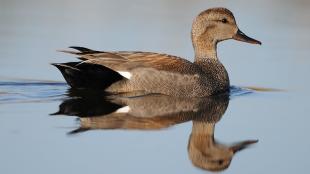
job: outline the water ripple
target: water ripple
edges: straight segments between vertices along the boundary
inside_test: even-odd
[[[18,103],[41,102],[45,102],[59,100],[66,98],[67,96],[68,85],[63,82],[44,81],[36,80],[11,80],[1,81],[0,79],[0,104],[13,103]],[[255,89],[239,87],[237,86],[231,86],[230,91],[230,96],[233,98],[238,96],[250,94],[256,91]]]
[[[42,102],[58,100],[64,98],[68,87],[66,83],[58,82],[45,81],[25,80],[15,81],[11,80],[13,81],[0,81],[0,104],[9,103],[14,103],[37,102]]]

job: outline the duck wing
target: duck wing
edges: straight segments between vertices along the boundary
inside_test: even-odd
[[[205,85],[204,70],[199,66],[189,61],[176,56],[171,55],[148,52],[127,51],[113,52],[97,51],[79,47],[71,47],[78,50],[78,52],[74,51],[61,51],[77,55],[81,61],[80,65],[87,64],[103,66],[116,72],[125,78],[125,79],[112,84],[106,90],[110,92],[120,92],[143,91],[150,93],[157,93],[175,96],[183,95],[184,96],[201,96],[206,94],[202,87]]]
[[[72,51],[60,51],[63,52],[69,53],[77,55],[82,62],[80,63],[86,63],[100,65],[107,67],[115,71],[120,72],[118,71],[125,72],[130,72],[141,68],[151,68],[158,71],[164,71],[173,73],[188,74],[186,75],[195,74],[201,72],[201,68],[195,64],[189,61],[179,57],[166,54],[155,53],[151,52],[131,51],[125,51],[111,52],[90,50],[90,49],[82,47],[69,47],[79,51],[80,52]]]

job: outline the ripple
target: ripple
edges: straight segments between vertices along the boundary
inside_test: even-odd
[[[69,87],[66,83],[62,82],[49,81],[39,80],[0,80],[0,104],[15,103],[43,102],[53,101],[57,100],[61,100],[67,97],[67,91]],[[232,98],[245,95],[251,94],[257,92],[263,92],[276,91],[269,88],[246,87],[230,86],[230,95]]]
[[[231,86],[230,89],[230,96],[233,97],[244,95],[250,94],[255,92],[256,91],[249,88],[235,86]]]
[[[43,102],[50,101],[59,100],[64,98],[68,87],[66,83],[58,82],[47,81],[31,80],[20,80],[18,81],[11,80],[7,81],[0,81],[0,104],[13,103],[37,102]]]

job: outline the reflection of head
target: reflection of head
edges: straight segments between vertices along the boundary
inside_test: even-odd
[[[190,135],[188,147],[189,158],[190,158],[192,162],[195,166],[205,170],[216,171],[220,171],[226,169],[230,164],[231,160],[233,156],[233,151],[226,147],[215,142],[214,141],[213,133],[214,125],[206,123],[200,123],[202,122],[198,123],[194,123],[195,128],[196,130]],[[197,125],[199,124],[207,124],[205,125]],[[199,128],[201,132],[197,132]],[[212,132],[210,135],[210,131]]]
[[[195,166],[205,170],[214,171],[221,171],[228,168],[235,153],[240,150],[257,141],[246,141],[238,143],[232,146],[217,143],[214,139],[214,130],[215,124],[219,121],[226,110],[228,105],[228,98],[219,97],[221,98],[214,98],[213,100],[209,100],[204,110],[200,116],[193,119],[193,123],[192,132],[189,139],[188,148],[189,157],[192,162]]]
[[[233,157],[236,153],[237,152],[248,147],[248,146],[257,142],[257,140],[249,140],[240,142],[235,144],[231,146],[229,146],[222,144],[217,143],[214,139],[213,135],[208,135],[208,133],[204,134],[194,134],[192,133],[189,140],[188,149],[189,157],[195,166],[205,170],[214,171],[221,171],[229,167],[230,164]]]

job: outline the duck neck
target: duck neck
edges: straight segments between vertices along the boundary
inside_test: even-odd
[[[217,61],[218,60],[217,55],[217,41],[211,39],[209,40],[202,39],[196,38],[198,39],[193,40],[193,44],[195,55],[195,62],[198,63],[203,63],[207,61],[213,60]]]

